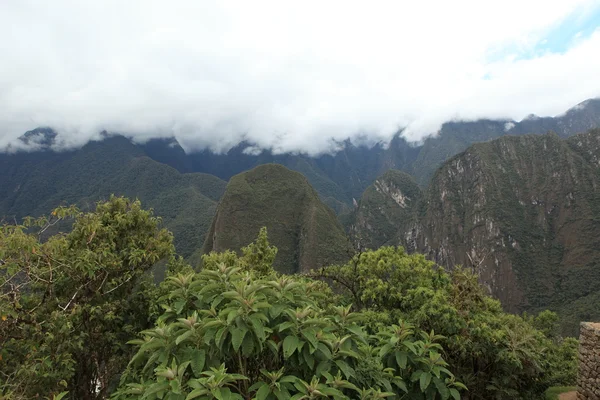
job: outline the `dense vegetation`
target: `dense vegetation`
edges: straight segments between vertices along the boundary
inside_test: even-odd
[[[282,276],[272,268],[278,250],[268,243],[266,230],[262,229],[257,239],[238,254],[229,251],[204,255],[202,270],[197,272],[173,254],[172,235],[160,227],[160,220],[140,208],[140,203],[116,197],[98,204],[94,212],[83,213],[72,207],[56,209],[49,218],[27,219],[24,225],[5,225],[0,228],[0,397],[8,399],[50,398],[56,399],[146,399],[349,399],[460,399],[541,399],[548,386],[573,384],[576,342],[556,334],[556,315],[548,311],[533,317],[504,314],[498,302],[485,295],[475,276],[459,268],[450,275],[419,255],[407,255],[402,248],[387,247],[354,255],[348,263],[315,270],[311,275]],[[51,225],[74,216],[72,231],[41,241],[39,236]],[[154,264],[168,263],[167,279],[157,287],[148,276]]]
[[[50,151],[28,153],[0,154],[0,220],[17,221],[27,215],[38,216],[57,206],[65,204],[76,204],[83,209],[92,208],[97,200],[106,200],[112,193],[138,199],[148,206],[152,207],[163,217],[165,225],[176,234],[175,245],[179,254],[188,257],[200,251],[216,208],[216,203],[224,192],[227,183],[211,175],[198,173],[182,174],[173,168],[146,157],[143,151],[124,137],[108,137],[101,141],[89,143],[81,149],[57,153]],[[44,134],[48,135],[48,129],[41,132],[31,132],[28,136]]]
[[[252,240],[261,227],[265,226],[270,230],[272,240],[279,250],[273,266],[279,271],[288,273],[303,272],[332,263],[343,261],[348,258],[349,243],[343,230],[331,209],[322,203],[317,193],[310,185],[305,177],[278,164],[266,164],[235,176],[231,179],[219,204],[210,230],[207,234],[203,253],[212,251],[237,250]]]

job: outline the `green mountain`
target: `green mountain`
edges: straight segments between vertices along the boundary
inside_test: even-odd
[[[257,149],[253,143],[243,142],[223,154],[217,154],[207,151],[186,154],[175,139],[150,141],[143,146],[146,154],[158,161],[171,165],[182,172],[202,172],[212,174],[227,181],[234,175],[266,163],[278,163],[303,174],[327,204],[340,215],[350,211],[353,200],[358,200],[366,189],[376,178],[391,168],[411,174],[420,186],[426,187],[436,170],[447,160],[475,143],[488,141],[507,135],[544,134],[552,130],[564,138],[600,126],[600,98],[587,100],[556,117],[537,117],[532,115],[522,121],[481,119],[472,121],[452,121],[442,124],[439,131],[424,139],[422,143],[412,143],[403,138],[401,130],[387,143],[366,143],[346,141],[335,143],[336,151],[313,156],[300,153],[276,154],[267,149],[263,150]]]
[[[349,230],[354,238],[361,247],[375,249],[387,244],[393,244],[399,231],[404,231],[413,221],[416,216],[416,208],[421,200],[422,194],[421,190],[412,177],[404,172],[393,170],[389,170],[377,179],[366,190],[359,201],[356,209],[351,218]]]
[[[593,130],[563,140],[557,134],[508,136],[489,142],[476,144],[448,161],[438,170],[413,215],[399,215],[397,219],[386,220],[382,230],[389,237],[389,226],[399,226],[394,243],[404,245],[410,250],[424,253],[447,269],[460,264],[476,271],[482,284],[511,312],[534,311],[550,308],[563,315],[565,329],[571,333],[579,321],[600,318],[600,203],[600,130]],[[401,196],[399,188],[375,204],[387,204],[385,215],[393,215],[397,207],[390,199]],[[368,202],[361,200],[357,214],[375,216],[378,207],[367,207]],[[365,233],[364,225],[375,224],[372,216],[368,224],[356,225]],[[373,237],[378,237],[366,230]]]
[[[44,151],[0,155],[0,216],[7,220],[20,220],[23,216],[47,214],[53,208],[62,204],[76,204],[88,210],[96,201],[107,198],[112,194],[141,199],[145,207],[154,208],[156,214],[162,217],[166,226],[175,234],[177,251],[187,258],[200,249],[216,208],[216,203],[225,190],[226,182],[211,175],[199,173],[182,174],[173,168],[155,161],[146,156],[142,150],[124,137],[117,136],[89,143],[79,150],[60,152]],[[49,145],[53,138],[51,134],[41,132],[45,134],[44,145]]]
[[[210,230],[206,237],[203,252],[231,250],[238,250],[249,243],[255,238],[261,227],[266,226],[269,233],[269,239],[279,250],[274,264],[280,271],[290,273],[305,272],[311,269],[342,261],[348,257],[348,241],[333,211],[320,200],[318,195],[303,175],[276,164],[266,164],[232,177],[220,202]]]

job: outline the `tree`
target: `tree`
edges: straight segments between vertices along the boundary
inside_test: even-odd
[[[261,251],[256,249],[272,249],[266,240],[266,231],[261,230],[258,240],[238,257],[232,252],[212,253],[204,257],[202,271],[170,275],[163,286],[169,289],[161,301],[164,312],[158,319],[155,327],[141,332],[141,338],[130,342],[139,348],[121,379],[121,385],[113,399],[249,399],[290,400],[326,398],[339,399],[353,398],[374,399],[405,395],[412,399],[460,399],[459,390],[464,387],[454,379],[442,356],[439,336],[425,333],[402,320],[369,336],[362,326],[365,316],[350,311],[351,306],[334,306],[330,300],[335,297],[326,284],[300,276],[284,276],[277,273],[266,262],[274,258],[275,250]]]
[[[73,207],[55,209],[50,216],[37,219],[27,218],[22,225],[5,225],[0,228],[0,339],[0,393],[7,398],[24,398],[53,395],[67,390],[72,399],[102,399],[107,395],[111,382],[125,366],[130,351],[124,344],[132,334],[148,326],[152,319],[150,312],[156,290],[147,274],[158,261],[171,258],[173,254],[172,235],[159,227],[161,220],[141,208],[140,202],[112,196],[109,201],[98,203],[94,212],[84,213]],[[70,233],[59,233],[42,242],[41,236],[50,227],[70,218],[75,218]]]
[[[556,314],[544,312],[534,321],[504,312],[499,302],[487,296],[477,280],[477,276],[467,270],[457,267],[449,274],[421,255],[415,254],[409,255],[400,247],[383,247],[375,251],[369,251],[359,254],[344,265],[332,266],[313,272],[311,276],[331,282],[346,298],[346,302],[354,305],[355,309],[371,317],[367,327],[372,330],[398,319],[408,321],[426,331],[432,330],[444,336],[440,339],[449,368],[470,390],[464,395],[470,399],[528,399],[539,398],[548,386],[556,384],[573,384],[575,362],[573,340],[557,340],[553,335]],[[539,326],[543,332],[534,327]]]

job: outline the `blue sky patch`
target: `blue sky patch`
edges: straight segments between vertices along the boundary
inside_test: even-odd
[[[557,24],[550,27],[547,31],[542,33],[534,46],[525,48],[517,44],[513,44],[497,49],[491,51],[488,58],[488,62],[494,62],[506,59],[521,60],[526,60],[542,56],[546,54],[563,54],[580,41],[590,37],[596,30],[600,28],[600,3],[594,7],[585,11],[581,10],[572,13]]]

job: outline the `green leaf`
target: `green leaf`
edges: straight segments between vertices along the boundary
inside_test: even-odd
[[[181,335],[178,336],[175,342],[176,344],[177,345],[189,338],[194,332],[195,331],[189,330],[187,331]]]
[[[297,337],[290,335],[285,338],[283,342],[283,348],[284,358],[289,358],[296,350],[298,346],[299,341]]]
[[[438,392],[443,400],[447,400],[450,396],[450,393],[445,383],[440,379],[436,377],[433,377],[433,382],[436,387]]]
[[[169,382],[159,382],[161,383],[156,383],[152,385],[147,389],[144,391],[144,395],[143,398],[146,398],[153,394],[155,394],[161,391],[166,390],[170,388],[170,386]]]
[[[191,362],[190,364],[193,372],[196,377],[200,378],[205,364],[206,356],[205,351],[203,350],[194,349],[192,353]]]
[[[266,338],[266,336],[263,324],[258,318],[253,318],[252,315],[249,319],[251,323],[254,332],[258,339],[262,342],[264,342]]]
[[[422,392],[426,392],[425,391],[429,385],[432,377],[430,373],[426,372],[422,372],[419,379],[420,384],[420,388]]]
[[[231,331],[232,339],[232,344],[235,352],[238,352],[242,343],[247,332],[247,328],[235,328]]]
[[[352,377],[353,375],[353,371],[352,369],[345,361],[341,360],[336,360],[335,363],[345,376],[348,379]]]
[[[407,354],[408,353],[404,352],[397,351],[395,354],[396,362],[400,369],[406,369],[407,363]]]
[[[451,388],[450,391],[450,395],[456,400],[460,400],[460,395],[457,389]]]
[[[282,332],[283,332],[291,327],[295,326],[295,323],[288,321],[286,322],[284,322],[277,326],[277,331],[281,333]]]
[[[287,389],[280,390],[276,389],[275,389],[273,393],[274,393],[278,400],[290,400],[291,397],[290,394]]]
[[[260,388],[256,393],[255,399],[258,400],[265,400],[268,396],[270,393],[270,389],[268,384],[264,383],[263,384]]]
[[[387,343],[381,348],[379,353],[379,357],[383,358],[393,347],[394,346],[390,343]]]
[[[315,371],[315,376],[319,377],[323,375],[323,373],[324,373],[330,370],[331,366],[331,362],[328,360],[324,360],[319,363]]]
[[[251,335],[246,335],[244,338],[242,345],[242,354],[245,356],[250,356],[252,353],[254,349],[254,341]],[[261,352],[260,348],[256,350]]]
[[[186,396],[186,400],[190,400],[198,397],[203,396],[209,393],[209,392],[207,389],[203,388],[198,388],[189,393],[187,397]]]

